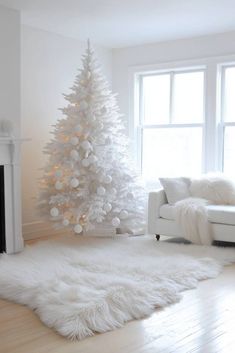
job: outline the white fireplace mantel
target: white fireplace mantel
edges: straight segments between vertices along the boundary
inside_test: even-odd
[[[20,157],[21,143],[29,139],[20,139],[8,137],[0,137],[0,165],[4,166],[4,184],[5,206],[5,230],[6,252],[10,254],[21,251],[24,245],[23,241],[22,232],[22,223],[21,216],[22,218],[21,207],[21,174]]]

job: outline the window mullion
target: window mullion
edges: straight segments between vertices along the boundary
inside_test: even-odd
[[[171,72],[170,75],[170,100],[169,105],[170,103],[169,110],[169,123],[172,124],[173,120],[173,104],[174,96],[173,98],[174,92],[174,72]]]
[[[137,160],[138,168],[141,172],[142,174],[142,169],[143,149],[143,135],[144,115],[144,105],[143,86],[143,76],[140,76],[139,81],[139,115],[137,127]]]
[[[218,129],[217,152],[217,158],[218,160],[217,165],[219,170],[223,172],[224,162],[224,141],[225,125],[224,121],[225,105],[225,67],[222,67],[220,73],[220,81],[219,102],[219,114],[218,125]]]

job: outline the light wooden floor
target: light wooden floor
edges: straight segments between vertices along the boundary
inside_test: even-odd
[[[235,352],[235,264],[225,268],[222,274],[215,279],[201,282],[197,289],[184,292],[182,300],[178,303],[161,310],[156,311],[152,316],[145,319],[128,323],[123,328],[89,338],[79,342],[72,342],[58,335],[50,329],[42,324],[36,315],[30,310],[25,307],[5,301],[0,300],[0,353],[7,353],[124,353],[190,353],[214,353],[221,352],[226,353]]]

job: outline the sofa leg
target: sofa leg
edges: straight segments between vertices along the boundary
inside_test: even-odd
[[[160,239],[160,235],[158,234],[156,234],[156,238],[158,242]]]

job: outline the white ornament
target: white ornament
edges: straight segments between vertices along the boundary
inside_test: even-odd
[[[92,164],[90,168],[91,171],[97,174],[98,167],[94,164]]]
[[[91,164],[92,163],[93,164],[94,163],[98,160],[96,156],[93,154],[91,154],[88,158]]]
[[[101,196],[105,195],[106,191],[107,190],[103,187],[101,186],[97,188],[97,194]]]
[[[59,211],[58,208],[54,207],[50,210],[50,215],[53,217],[57,217],[59,215]]]
[[[82,110],[86,110],[88,107],[88,103],[84,100],[80,102],[80,109]]]
[[[123,220],[127,218],[129,214],[128,213],[126,210],[122,210],[119,215],[120,219],[124,219]]]
[[[90,162],[88,158],[86,158],[82,160],[82,164],[84,167],[88,167],[90,164]]]
[[[76,146],[79,142],[79,138],[75,136],[73,137],[71,137],[70,142],[72,145]]]
[[[104,180],[105,176],[104,172],[101,172],[98,177],[99,181],[102,183]]]
[[[57,190],[60,190],[64,187],[63,186],[62,182],[58,181],[56,181],[55,186],[56,191]]]
[[[56,170],[54,174],[56,178],[61,178],[63,176],[63,172],[60,170]]]
[[[68,226],[69,224],[69,220],[68,219],[64,219],[62,223],[64,226]]]
[[[110,175],[106,175],[104,178],[104,183],[108,184],[112,182],[112,177]]]
[[[116,195],[117,191],[115,188],[111,188],[110,192],[112,195]]]
[[[89,141],[85,140],[81,143],[81,147],[85,150],[87,150],[91,149],[91,145]]]
[[[104,207],[103,207],[106,212],[110,212],[112,209],[112,205],[109,203],[104,204]]]
[[[79,160],[79,155],[78,151],[73,149],[73,150],[70,151],[70,157],[75,160]]]
[[[96,218],[97,223],[102,223],[102,217],[97,217],[97,220]]]
[[[70,186],[74,188],[76,188],[79,184],[79,180],[76,178],[72,178],[70,182]]]
[[[105,106],[101,109],[101,113],[104,114],[107,112],[107,108]]]
[[[74,227],[74,232],[78,234],[82,232],[82,230],[83,230],[81,225],[80,224],[76,224]]]
[[[132,192],[128,192],[130,193],[127,193],[127,197],[129,200],[133,200],[134,198],[134,196]]]
[[[120,224],[120,219],[117,217],[116,217],[112,219],[112,224],[114,227],[118,227]]]

